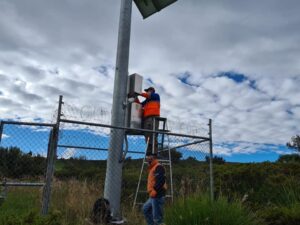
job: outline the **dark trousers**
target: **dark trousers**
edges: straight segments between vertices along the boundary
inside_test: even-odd
[[[145,132],[144,137],[145,135],[146,144],[149,139],[149,142],[146,155],[147,154],[148,155],[152,153],[153,154],[157,154],[158,152],[158,143],[157,139],[158,137],[158,133]],[[145,118],[143,121],[143,129],[152,130],[158,130],[159,126],[159,121],[157,121],[154,119],[158,116],[152,116]]]

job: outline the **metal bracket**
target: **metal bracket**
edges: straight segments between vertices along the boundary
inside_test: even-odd
[[[128,147],[129,149],[128,144],[128,139],[126,133],[124,137],[125,143],[125,149],[122,153],[120,157],[119,162],[120,163],[124,162],[127,154],[128,152]]]

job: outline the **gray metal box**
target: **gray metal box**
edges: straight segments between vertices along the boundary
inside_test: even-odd
[[[127,104],[126,119],[126,126],[130,128],[141,128],[142,116],[142,108],[140,104],[137,103]],[[135,74],[130,75],[128,78],[128,88],[127,93],[133,93],[135,92],[140,93],[142,92],[143,78],[141,75],[135,73]]]

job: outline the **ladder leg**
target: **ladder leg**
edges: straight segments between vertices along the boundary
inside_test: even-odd
[[[170,176],[170,184],[171,198],[172,204],[173,202],[173,178],[172,169],[172,165],[171,150],[169,144],[170,143],[169,139],[169,135],[168,138],[168,145],[169,161],[169,168],[170,172],[169,170]]]
[[[162,143],[161,141],[162,145],[161,143],[161,149],[163,149],[164,143],[164,138],[165,134],[163,132],[162,137]],[[163,131],[165,131],[166,127],[166,122],[164,119],[163,124]]]
[[[152,147],[151,152],[152,150],[152,154],[155,154],[155,150],[156,146],[155,147],[156,143],[155,138],[156,137],[156,133],[152,133],[152,141],[151,139],[152,144],[151,142]],[[155,116],[152,120],[153,131],[157,130],[155,129],[156,127],[156,120]]]
[[[140,186],[142,175],[144,168],[146,156],[149,143],[149,136],[147,141],[146,148],[146,149],[142,164],[142,166],[140,172],[139,179],[136,191],[133,205],[133,210],[135,206],[136,206],[138,194]]]

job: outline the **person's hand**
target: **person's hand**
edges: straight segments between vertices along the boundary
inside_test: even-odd
[[[127,98],[133,98],[133,96],[134,98],[133,93],[128,93],[127,96]]]
[[[140,94],[136,92],[132,92],[128,93],[127,97],[130,98],[135,98],[139,96]]]

